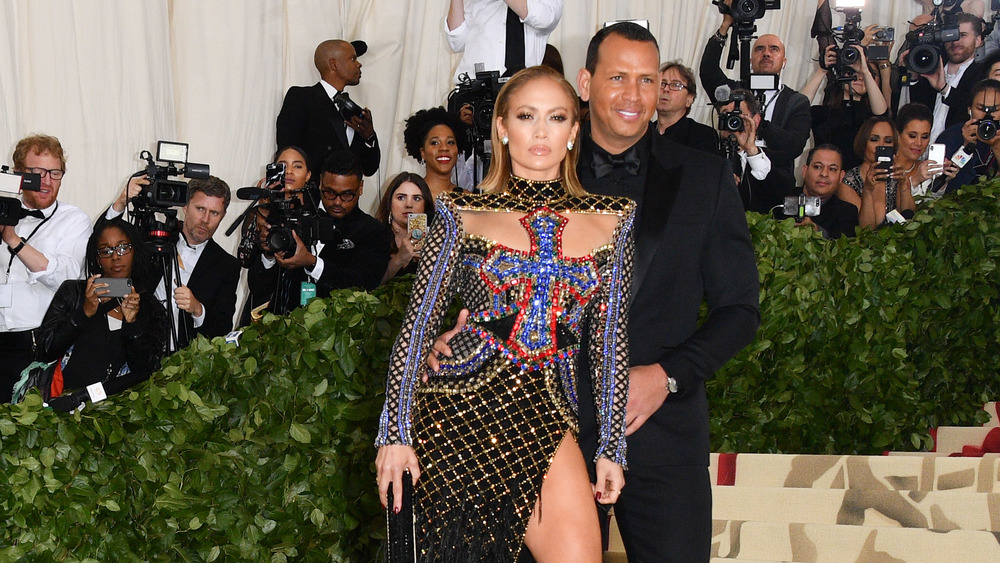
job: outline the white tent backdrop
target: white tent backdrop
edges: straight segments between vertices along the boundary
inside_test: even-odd
[[[274,120],[288,86],[313,84],[319,79],[311,59],[317,43],[328,38],[363,39],[368,43],[361,84],[350,89],[352,98],[371,109],[383,152],[379,175],[366,180],[362,208],[372,211],[380,188],[395,172],[420,169],[402,148],[402,121],[416,110],[444,103],[458,55],[449,53],[442,28],[449,0],[0,0],[0,108],[0,162],[8,163],[16,140],[30,133],[57,135],[68,155],[68,168],[59,199],[80,207],[94,218],[115,198],[129,175],[141,167],[139,150],[154,150],[157,139],[190,143],[189,160],[211,164],[212,172],[235,188],[256,183],[274,150]],[[561,51],[570,82],[583,63],[588,39],[604,20],[647,19],[659,41],[663,60],[681,59],[696,70],[706,40],[722,19],[709,0],[566,0],[563,18],[549,41]],[[782,10],[768,13],[759,23],[760,33],[776,33],[786,41],[789,63],[782,76],[787,85],[798,88],[811,73],[816,47],[808,35],[816,3],[812,0],[784,0]],[[863,22],[895,26],[901,32],[920,8],[911,0],[868,0]],[[707,97],[700,92],[694,118],[708,123]],[[222,241],[221,229],[216,238],[227,248],[236,249],[236,235]],[[234,201],[229,221],[246,206]]]

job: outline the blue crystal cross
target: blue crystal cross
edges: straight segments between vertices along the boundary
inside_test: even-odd
[[[531,250],[527,252],[498,245],[494,246],[485,259],[481,274],[486,283],[498,294],[515,286],[523,286],[522,294],[516,303],[517,315],[513,329],[507,341],[507,348],[526,361],[537,361],[557,353],[557,344],[555,336],[558,318],[563,314],[563,301],[568,298],[576,299],[581,305],[588,301],[599,285],[599,275],[592,257],[568,258],[562,254],[562,234],[567,218],[543,206],[519,219],[530,238]]]

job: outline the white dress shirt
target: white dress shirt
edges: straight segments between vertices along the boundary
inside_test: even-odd
[[[756,180],[763,181],[767,177],[771,169],[771,162],[769,158],[762,149],[756,155],[750,156],[744,151],[740,149],[739,153],[745,172],[748,166],[751,174]]]
[[[475,78],[475,63],[483,63],[486,71],[499,70],[501,75],[505,73],[507,4],[501,0],[465,0],[464,22],[453,30],[449,29],[446,17],[443,24],[450,50],[464,53],[454,75],[454,82],[458,85],[461,74],[467,74],[471,78]],[[525,68],[541,64],[548,38],[561,18],[563,0],[527,0],[528,16],[520,21],[524,24],[525,48]]]
[[[177,253],[177,263],[180,274],[180,280],[172,279],[172,290],[180,286],[188,286],[192,273],[209,241],[193,246],[188,244],[182,233],[176,245]],[[164,281],[161,279],[154,293],[155,297],[166,307],[166,294]],[[173,310],[173,315],[175,326],[179,331],[180,312],[171,294],[170,303]],[[194,329],[200,327],[205,319],[206,311],[203,303],[201,315],[192,315]],[[175,278],[177,272],[171,272],[171,278]]]
[[[974,61],[974,57],[970,57],[970,59],[960,65],[953,75],[947,72],[951,65],[945,65],[945,78],[946,84],[942,91],[938,92],[933,110],[933,121],[930,139],[936,139],[946,127],[947,117],[950,107],[944,103],[944,99],[950,94],[952,88],[957,87],[961,80],[966,70]]]
[[[17,256],[11,256],[5,243],[0,242],[0,332],[31,330],[40,326],[45,313],[56,291],[65,280],[81,279],[84,274],[86,244],[92,232],[91,220],[87,214],[75,206],[59,202],[42,211],[47,220],[31,217],[22,218],[14,229],[18,237],[29,238],[27,244],[45,255],[48,265],[44,271],[30,272]]]
[[[320,82],[328,97],[332,100],[339,92],[336,88],[325,81],[321,79]],[[356,132],[351,126],[347,126],[345,121],[344,126],[346,130],[348,145],[352,144]]]

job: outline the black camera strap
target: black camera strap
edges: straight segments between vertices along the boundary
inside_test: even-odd
[[[58,210],[58,202],[57,200],[55,208],[51,214],[43,219],[31,232],[27,237],[22,237],[23,244],[26,244],[44,224],[54,216]],[[8,280],[15,256],[12,252],[6,271],[6,275]]]

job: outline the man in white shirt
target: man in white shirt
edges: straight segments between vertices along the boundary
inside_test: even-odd
[[[20,377],[21,371],[35,359],[36,344],[34,331],[38,328],[56,291],[64,281],[79,279],[83,276],[86,243],[92,231],[91,219],[80,209],[57,201],[62,179],[66,170],[66,159],[58,138],[45,135],[33,135],[19,141],[13,155],[14,171],[40,174],[40,191],[23,191],[22,206],[32,214],[23,218],[14,226],[1,226],[0,262],[0,402],[9,402],[13,385]]]
[[[483,63],[485,71],[500,71],[502,76],[509,76],[518,70],[540,64],[543,58],[548,38],[561,19],[563,0],[451,0],[444,27],[450,50],[464,53],[454,75],[454,83],[459,84],[462,74],[475,79],[475,63]]]
[[[918,102],[932,108],[934,117],[931,132],[931,139],[936,139],[938,135],[948,127],[967,120],[972,88],[983,76],[981,65],[975,62],[975,51],[982,43],[983,24],[981,19],[969,13],[958,13],[956,18],[960,35],[958,40],[944,44],[946,51],[946,62],[942,60],[934,74],[923,74],[918,82],[901,92],[899,107],[908,102]]]
[[[178,280],[176,270],[171,272],[170,286],[172,290],[170,302],[178,340],[169,347],[171,351],[184,347],[200,333],[208,338],[225,335],[232,330],[240,271],[240,262],[212,239],[226,213],[231,197],[230,188],[224,181],[214,176],[205,179],[191,180],[188,184],[188,199],[184,208],[184,220],[180,226],[181,232],[176,243],[176,258],[180,276]],[[119,216],[124,212],[127,200],[137,196],[150,181],[144,176],[132,179],[104,216],[109,219]],[[155,291],[156,297],[166,305],[167,301],[166,287],[162,278]]]

